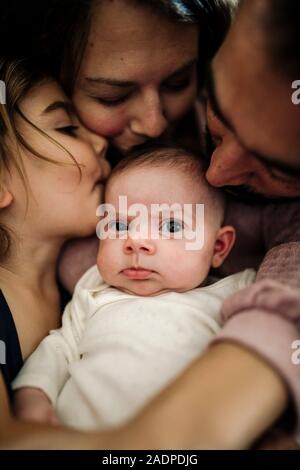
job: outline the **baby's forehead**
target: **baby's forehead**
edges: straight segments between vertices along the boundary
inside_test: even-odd
[[[130,199],[146,203],[160,203],[169,202],[185,204],[185,203],[208,202],[208,185],[205,181],[204,176],[187,173],[183,168],[174,166],[170,167],[166,165],[158,165],[148,166],[130,167],[112,175],[107,184],[105,202],[109,202],[109,199],[114,199],[120,195],[125,195]]]

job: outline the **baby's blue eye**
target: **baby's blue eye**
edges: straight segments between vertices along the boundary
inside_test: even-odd
[[[128,224],[124,223],[125,222],[116,221],[112,221],[108,223],[108,228],[114,231],[119,232],[127,231],[128,229]]]
[[[183,228],[183,223],[182,221],[178,221],[171,219],[170,220],[164,221],[161,225],[161,231],[166,233],[176,233],[180,232]]]

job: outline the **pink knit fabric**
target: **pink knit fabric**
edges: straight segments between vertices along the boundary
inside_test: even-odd
[[[235,342],[253,350],[269,362],[281,375],[288,387],[297,411],[298,418],[297,437],[300,437],[300,365],[294,365],[291,360],[293,341],[300,339],[300,201],[260,206],[247,206],[243,204],[231,201],[228,207],[226,223],[232,223],[237,229],[237,244],[222,271],[223,275],[256,265],[258,272],[255,284],[237,293],[225,302],[222,309],[222,315],[224,327],[212,343],[226,340]],[[262,256],[265,251],[266,255]]]

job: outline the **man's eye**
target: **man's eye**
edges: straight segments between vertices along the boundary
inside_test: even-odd
[[[108,228],[116,232],[120,232],[127,231],[128,229],[128,224],[124,223],[125,222],[116,221],[112,221],[108,223]]]
[[[164,233],[169,233],[167,234],[177,233],[183,230],[184,226],[183,222],[172,219],[162,222],[160,228],[161,232]]]
[[[55,129],[59,132],[70,136],[76,136],[76,131],[77,131],[79,127],[78,126],[70,125],[69,126],[65,126],[60,128]]]
[[[300,184],[300,179],[299,175],[294,175],[287,173],[284,171],[274,167],[267,165],[265,165],[265,166],[269,173],[273,178],[286,183],[289,182],[295,182]]]

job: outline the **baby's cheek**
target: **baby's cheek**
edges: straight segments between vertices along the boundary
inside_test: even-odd
[[[106,239],[108,240],[101,240],[100,247],[97,259],[97,264],[103,278],[107,283],[111,283],[112,279],[113,279],[114,275],[120,271],[120,265],[119,267],[120,260],[118,242],[118,240],[112,240]]]
[[[107,266],[109,261],[108,258],[109,253],[107,249],[106,248],[106,242],[105,240],[101,240],[98,254],[97,259],[97,264],[98,268],[102,275],[103,277],[107,270]]]
[[[207,252],[206,253],[203,247],[202,250],[189,250],[186,252],[185,263],[185,277],[186,283],[193,287],[199,286],[205,279],[210,269],[210,258]]]

